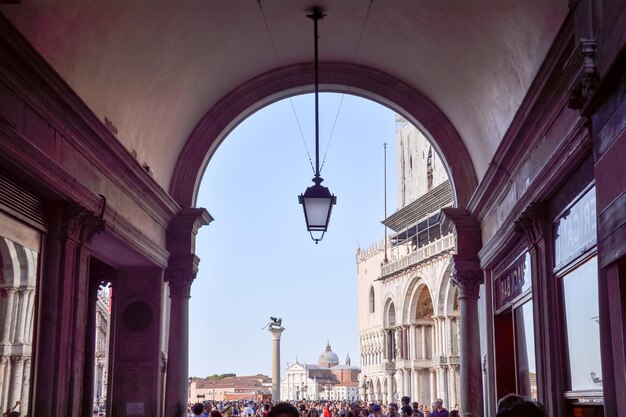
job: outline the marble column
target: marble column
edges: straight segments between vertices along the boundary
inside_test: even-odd
[[[171,254],[166,275],[170,290],[170,319],[167,364],[167,379],[165,395],[166,417],[182,417],[187,413],[189,333],[188,325],[189,321],[189,301],[192,282],[196,276],[200,259],[195,254],[195,237],[200,227],[209,224],[213,219],[205,208],[191,208],[187,207],[181,209],[168,228],[167,247]]]
[[[398,373],[398,377],[397,390],[398,394],[400,397],[404,395],[405,389],[405,383],[404,385],[405,380],[404,376],[405,374],[405,370],[399,370]]]
[[[419,380],[419,370],[417,369],[413,369],[411,374],[412,378],[412,390],[411,395],[412,397],[412,401],[420,401],[420,395],[419,391],[420,387]]]
[[[396,361],[402,359],[402,346],[401,329],[400,327],[396,327],[393,331],[394,337],[394,345],[395,353],[394,358]]]
[[[421,359],[423,360],[427,359],[426,344],[426,326],[422,325],[421,327],[420,325],[421,333]]]
[[[26,416],[29,415],[29,402],[30,390],[31,368],[31,358],[25,358],[24,361],[23,370],[22,393],[21,401],[22,401],[21,411],[22,415]]]
[[[429,369],[430,377],[430,397],[432,397],[428,399],[428,403],[429,405],[436,399],[438,394],[437,391],[436,371],[433,367]]]
[[[166,397],[166,417],[182,417],[186,411],[186,404],[188,384],[188,350],[189,336],[188,332],[189,316],[189,302],[191,287],[195,274],[189,273],[176,278],[168,277],[168,281],[170,289],[170,325],[168,349],[167,374]]]
[[[24,362],[22,357],[11,357],[12,365],[12,392],[11,397],[13,404],[17,401],[22,399],[22,388],[23,378]]]
[[[437,349],[437,323],[436,319],[433,317],[435,321],[431,327],[430,325],[430,342],[431,356],[430,354],[431,359],[435,359],[439,354],[439,352]]]
[[[478,302],[480,286],[483,281],[483,272],[481,268],[478,253],[482,246],[480,223],[464,208],[446,208],[442,209],[444,215],[442,223],[447,224],[451,223],[456,233],[456,253],[453,257],[452,282],[457,285],[460,308],[460,384],[461,388],[460,397],[460,405],[465,417],[476,417],[483,416],[483,387],[481,361],[478,309]]]
[[[5,355],[0,358],[0,410],[6,410],[5,397],[4,393],[5,389],[5,375],[7,371],[6,370],[8,359]]]
[[[387,375],[387,392],[385,404],[386,403],[388,404],[394,401],[394,395],[393,386],[394,376],[395,372],[388,372]]]
[[[457,367],[456,365],[449,365],[449,405],[452,409],[458,402],[456,387],[457,379],[456,371]]]
[[[411,396],[411,370],[409,369],[405,369],[404,372],[404,385],[403,396]]]
[[[8,344],[12,341],[10,340],[11,326],[14,322],[13,310],[14,298],[18,288],[10,287],[3,289],[6,291],[7,295],[5,311],[5,319],[3,327],[2,340],[2,344]]]
[[[285,330],[283,326],[270,326],[268,329],[272,336],[272,401],[276,402],[281,400],[280,385],[280,340],[282,332]]]
[[[446,366],[437,366],[437,381],[438,387],[437,389],[439,398],[443,399],[444,403],[449,405],[446,382]]]

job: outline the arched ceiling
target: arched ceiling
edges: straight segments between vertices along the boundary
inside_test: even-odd
[[[321,5],[328,15],[320,23],[320,59],[365,65],[387,73],[420,90],[440,108],[457,130],[467,147],[479,179],[483,176],[493,155],[567,14],[567,0],[372,0],[265,0],[261,2],[277,55],[277,60],[256,0],[95,0],[25,0],[20,4],[2,5],[0,10],[18,29],[86,103],[101,120],[109,119],[118,130],[117,136],[129,151],[135,151],[140,163],[146,163],[153,169],[155,178],[167,191],[179,153],[190,134],[205,113],[223,96],[251,78],[276,67],[313,60],[312,22],[304,16],[313,5]]]

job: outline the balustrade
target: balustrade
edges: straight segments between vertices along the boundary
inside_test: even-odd
[[[405,269],[432,257],[444,251],[455,249],[455,238],[454,234],[449,234],[439,239],[434,241],[411,252],[407,255],[392,261],[387,264],[382,266],[381,271],[381,276],[384,277]]]

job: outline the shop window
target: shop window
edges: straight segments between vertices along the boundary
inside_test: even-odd
[[[596,254],[596,212],[595,187],[589,187],[566,208],[557,218],[554,223],[554,273],[561,291],[562,307],[564,322],[563,335],[566,359],[565,363],[568,380],[568,390],[565,394],[568,416],[591,416],[602,415],[603,408],[602,379],[599,324],[598,269]]]
[[[570,389],[574,391],[581,390],[596,390],[602,388],[602,376],[600,354],[599,315],[597,276],[597,259],[593,257],[563,277],[563,290],[565,313],[569,369],[570,373]]]
[[[497,397],[501,398],[510,393],[515,393],[537,399],[536,363],[532,293],[531,266],[529,253],[524,253],[511,261],[506,262],[494,279],[494,307],[496,314],[494,321]]]

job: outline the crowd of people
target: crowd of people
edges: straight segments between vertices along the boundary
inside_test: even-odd
[[[203,403],[189,404],[188,417],[461,417],[462,413],[457,404],[452,410],[445,409],[442,399],[437,399],[429,406],[411,401],[410,397],[402,397],[400,404],[394,403],[385,404],[377,401],[370,402],[358,401],[354,402],[344,401],[309,401],[305,400],[288,402],[273,402],[257,403],[252,401],[246,402],[219,402],[207,401]],[[511,393],[499,401],[497,411],[497,417],[546,417],[543,408],[539,403]]]

